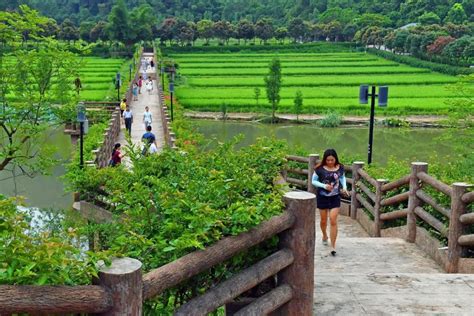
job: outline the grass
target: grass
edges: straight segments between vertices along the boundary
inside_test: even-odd
[[[345,52],[313,53],[288,52],[276,54],[253,52],[217,53],[213,51],[207,53],[173,53],[169,56],[179,64],[180,84],[176,89],[176,96],[185,108],[203,111],[219,111],[225,102],[227,111],[243,112],[241,111],[264,112],[270,108],[265,96],[264,77],[268,72],[268,65],[273,57],[278,56],[281,62],[283,76],[279,112],[289,113],[293,112],[293,102],[297,89],[303,93],[303,113],[325,113],[329,110],[335,110],[346,114],[366,112],[366,107],[359,105],[358,98],[359,85],[364,84],[389,85],[389,108],[376,110],[380,113],[393,114],[446,114],[451,109],[447,102],[456,96],[453,92],[446,89],[446,85],[457,81],[456,77],[433,72],[427,69],[413,67],[386,60],[370,54]],[[261,95],[257,103],[254,96],[254,87],[261,87]]]

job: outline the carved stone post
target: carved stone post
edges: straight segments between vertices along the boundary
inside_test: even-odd
[[[458,238],[466,232],[466,228],[460,221],[460,216],[467,212],[467,204],[462,201],[463,194],[466,193],[470,185],[463,183],[453,183],[452,187],[451,206],[451,211],[449,223],[448,246],[448,261],[446,267],[446,271],[449,273],[458,273],[458,266],[459,258],[466,254],[466,248],[458,244]]]
[[[416,239],[416,215],[414,211],[416,207],[421,206],[421,200],[416,196],[416,192],[421,186],[420,182],[417,176],[419,172],[428,172],[428,164],[424,162],[413,162],[411,165],[411,170],[409,186],[408,213],[407,211],[407,229],[408,233],[407,240],[409,242],[414,243]]]
[[[280,248],[286,248],[292,251],[294,258],[294,262],[289,266],[280,272],[278,276],[278,283],[290,285],[294,294],[292,300],[283,306],[280,311],[284,315],[297,316],[313,314],[314,270],[315,228],[315,216],[316,200],[314,194],[300,191],[293,191],[285,194],[283,198],[285,203],[287,212],[294,214],[296,220],[294,226],[280,235]]]
[[[359,169],[363,168],[364,164],[364,162],[357,161],[352,163],[352,178],[353,180],[351,194],[351,208],[350,212],[352,220],[357,218],[357,209],[361,206],[356,198],[357,191],[356,193],[356,185],[360,178],[360,176],[358,172]]]
[[[115,316],[142,315],[142,275],[141,271],[142,263],[135,259],[125,257],[114,259],[110,267],[104,266],[100,267],[98,284],[108,289],[112,295],[113,305],[112,309],[99,315],[106,316]]]

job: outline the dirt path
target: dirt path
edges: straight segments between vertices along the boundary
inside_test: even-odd
[[[395,116],[383,116],[376,117],[376,121],[380,122],[387,119],[397,119],[408,122],[412,126],[439,127],[443,125],[443,121],[448,118],[444,116],[426,115],[414,115],[412,116],[401,117]],[[222,118],[222,112],[206,112],[186,111],[184,116],[197,119],[213,119],[218,120]],[[262,116],[262,113],[242,112],[244,113],[227,113],[227,119],[241,121],[252,121]],[[367,124],[369,120],[369,116],[342,116],[342,124],[359,125]],[[325,115],[307,114],[299,115],[299,120],[306,121],[315,121],[323,119]],[[276,116],[282,120],[291,121],[296,121],[296,114],[277,114]]]

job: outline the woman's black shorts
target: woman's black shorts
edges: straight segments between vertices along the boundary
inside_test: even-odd
[[[341,202],[340,195],[328,196],[323,196],[319,194],[317,196],[317,208],[322,209],[328,209],[339,208],[341,204]]]

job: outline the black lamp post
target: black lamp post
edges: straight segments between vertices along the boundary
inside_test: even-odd
[[[83,102],[79,102],[77,106],[77,120],[80,124],[80,162],[79,166],[82,170],[84,165],[83,150],[83,143],[84,127],[84,123],[87,121],[86,116],[86,110],[85,106]]]
[[[175,120],[174,119],[173,112],[173,99],[174,87],[174,83],[172,80],[169,85],[170,97],[171,113],[171,121]]]
[[[115,81],[117,92],[117,101],[120,102],[120,91],[121,81],[121,77],[119,72],[117,72]]]
[[[129,80],[131,83],[132,74],[132,70],[133,66],[131,63],[129,66]]]
[[[162,88],[164,89],[164,75],[165,69],[163,61],[160,61],[161,67],[160,72],[162,84]]]
[[[376,86],[371,86],[371,93],[369,94],[369,85],[360,85],[360,91],[359,98],[360,104],[367,104],[369,95],[371,98],[371,107],[369,127],[369,131],[368,154],[368,164],[371,164],[372,160],[373,142],[374,119],[375,113],[375,98],[378,97],[379,101],[379,107],[386,107],[388,99],[388,86],[380,86],[378,96],[376,93]]]

